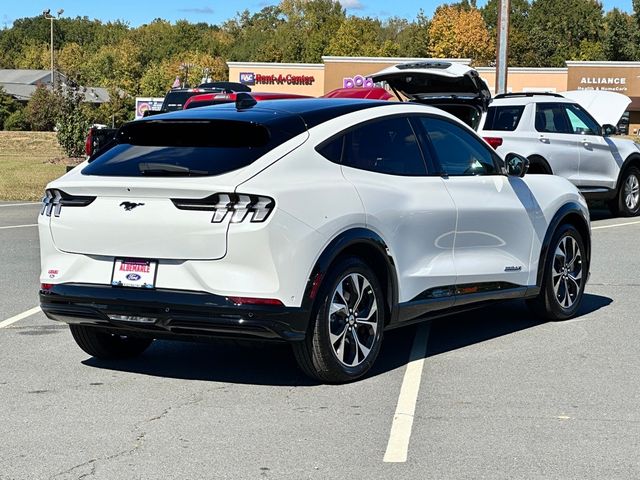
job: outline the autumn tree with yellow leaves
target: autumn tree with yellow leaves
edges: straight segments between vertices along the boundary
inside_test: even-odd
[[[470,58],[475,65],[487,65],[495,56],[495,45],[493,39],[490,35],[480,11],[476,9],[466,9],[459,6],[444,5],[437,8],[429,27],[429,48],[430,56],[437,58]]]

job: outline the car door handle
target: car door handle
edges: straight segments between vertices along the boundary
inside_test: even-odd
[[[589,141],[585,140],[583,140],[582,143],[585,148],[591,148],[591,143]]]
[[[540,142],[548,144],[550,143],[550,140],[547,138],[543,136],[540,136],[539,139]]]

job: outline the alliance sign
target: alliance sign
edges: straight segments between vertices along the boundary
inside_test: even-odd
[[[625,92],[628,90],[626,77],[587,77],[585,76],[580,79],[578,90],[598,90],[620,92],[620,93]]]
[[[568,66],[567,90],[596,90],[617,92],[632,97],[636,97],[640,96],[640,63],[632,62],[620,62],[618,65],[611,62],[601,62],[601,64],[591,65],[592,62],[567,62]]]

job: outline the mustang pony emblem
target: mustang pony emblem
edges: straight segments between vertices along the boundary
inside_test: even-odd
[[[130,202],[124,201],[126,202],[122,202],[119,206],[124,207],[125,212],[126,211],[130,211],[136,207],[146,205],[143,203],[138,203]]]

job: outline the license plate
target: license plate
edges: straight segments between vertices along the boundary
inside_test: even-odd
[[[111,284],[115,286],[143,288],[154,288],[155,284],[157,268],[157,260],[121,259],[116,258],[114,262],[114,266]]]

